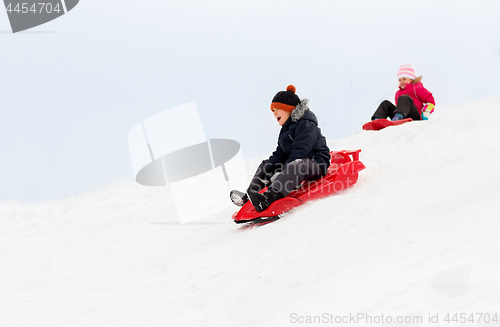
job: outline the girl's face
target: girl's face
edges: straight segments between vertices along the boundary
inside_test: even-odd
[[[274,116],[277,120],[278,124],[281,126],[286,122],[289,117],[290,117],[291,113],[280,109],[275,108],[273,111]]]
[[[399,78],[399,87],[402,89],[404,89],[406,85],[411,83],[415,80],[405,77],[401,77],[403,78]]]

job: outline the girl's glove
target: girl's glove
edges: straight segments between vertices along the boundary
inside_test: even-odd
[[[428,120],[430,116],[434,111],[434,104],[430,103],[427,103],[423,108],[421,118],[423,120]]]

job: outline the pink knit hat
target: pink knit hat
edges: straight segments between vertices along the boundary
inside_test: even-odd
[[[416,77],[415,71],[414,70],[410,64],[404,64],[406,65],[401,65],[401,66],[398,72],[397,77],[398,79],[406,77],[406,78],[415,79]]]

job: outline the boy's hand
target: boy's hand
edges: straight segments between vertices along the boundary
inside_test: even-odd
[[[261,169],[257,172],[256,171],[256,176],[264,183],[269,182],[280,164],[278,164],[274,165],[268,162],[268,160],[264,160],[261,165]]]
[[[426,103],[422,111],[422,115],[421,116],[422,120],[428,120],[430,116],[434,111],[434,104],[430,103]]]

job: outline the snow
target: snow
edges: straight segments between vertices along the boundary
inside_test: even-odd
[[[437,108],[430,121],[410,123],[378,132],[361,131],[348,138],[328,141],[331,149],[363,149],[359,157],[367,167],[354,187],[341,193],[300,207],[282,219],[266,226],[247,228],[234,224],[230,217],[237,208],[231,208],[205,219],[187,224],[177,223],[172,199],[164,188],[155,188],[126,183],[104,186],[91,192],[48,202],[30,204],[11,202],[0,204],[0,321],[3,326],[287,326],[328,314],[335,316],[363,314],[375,316],[422,316],[424,323],[409,323],[404,326],[430,326],[429,315],[439,314],[441,324],[446,313],[500,313],[500,247],[497,205],[500,199],[498,163],[500,97],[460,106]],[[253,172],[258,159],[246,161],[247,172]],[[460,326],[499,326],[466,322]],[[357,325],[399,325],[361,322]],[[324,325],[355,325],[346,323]]]

